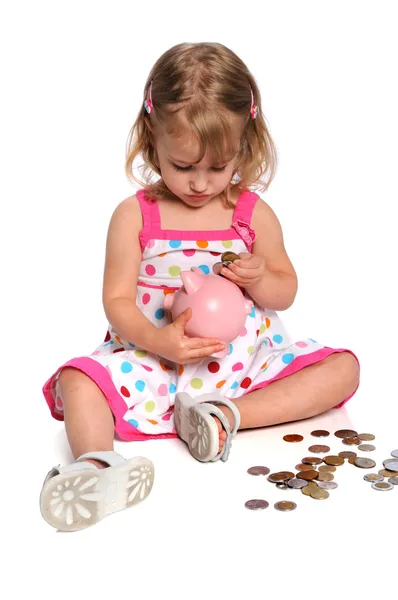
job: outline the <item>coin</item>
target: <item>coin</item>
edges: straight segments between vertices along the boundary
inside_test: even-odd
[[[296,509],[297,505],[296,503],[289,501],[281,501],[274,504],[274,508],[280,511],[286,512],[291,511]]]
[[[394,459],[388,459],[383,461],[383,464],[386,469],[394,471],[398,471],[398,460]]]
[[[304,457],[301,462],[305,464],[316,465],[323,463],[321,458],[313,457]]]
[[[311,470],[312,470],[313,466],[308,464],[301,464],[303,463],[296,465],[295,469],[300,471]]]
[[[376,466],[376,462],[374,460],[366,458],[356,458],[354,463],[356,467],[363,468],[372,468]]]
[[[331,481],[334,479],[334,475],[332,473],[324,472],[320,472],[317,481],[326,482]]]
[[[221,261],[225,263],[226,262],[233,262],[240,259],[240,256],[235,253],[230,251],[225,251],[221,256]]]
[[[268,467],[260,466],[256,466],[249,468],[247,471],[248,474],[256,476],[265,475],[269,474],[270,473],[270,469]]]
[[[313,445],[308,448],[308,449],[310,452],[319,453],[325,453],[330,451],[330,447],[325,445]]]
[[[358,455],[354,452],[350,451],[345,451],[341,452],[337,455],[345,459],[346,458],[356,458],[357,456]]]
[[[393,489],[394,489],[394,487],[391,483],[385,482],[379,482],[375,483],[372,483],[372,488],[381,491],[389,491]]]
[[[358,447],[358,449],[364,452],[370,452],[375,450],[375,446],[371,444],[360,444]]]
[[[357,445],[361,443],[361,440],[357,437],[349,437],[342,439],[342,443],[346,445]]]
[[[298,479],[302,479],[308,481],[318,478],[319,474],[316,470],[309,470],[305,471],[298,472],[296,476]]]
[[[354,465],[355,465],[355,461],[357,457],[358,456],[353,456],[355,457],[351,457],[348,459],[348,463]]]
[[[311,495],[311,491],[315,488],[318,487],[316,483],[312,481],[310,481],[306,486],[301,489],[302,493],[305,495],[309,496]]]
[[[398,449],[395,450],[394,449],[391,453],[391,456],[395,457],[393,458],[398,458]]]
[[[290,488],[297,489],[301,489],[306,486],[307,486],[307,481],[303,479],[291,478],[287,483],[287,484]]]
[[[269,475],[268,480],[272,483],[282,483],[294,477],[294,473],[288,472],[279,472]]]
[[[318,487],[315,489],[311,490],[311,497],[315,499],[325,499],[329,498],[329,494],[326,490],[319,487]]]
[[[270,505],[267,501],[259,499],[254,499],[250,500],[245,503],[245,507],[251,510],[261,510],[265,509]]]
[[[311,432],[311,435],[315,437],[326,437],[330,435],[329,431],[323,430],[315,430]]]
[[[320,473],[325,472],[327,472],[332,473],[336,471],[336,467],[331,465],[325,465],[327,464],[319,466],[318,470]]]
[[[379,470],[379,474],[384,476],[388,478],[398,476],[398,471],[392,471],[385,469],[381,469],[383,470]]]
[[[338,484],[336,482],[332,481],[319,481],[317,484],[319,488],[328,490],[332,489],[336,489],[338,486]]]
[[[382,475],[373,473],[371,474],[365,474],[363,478],[365,481],[372,482],[378,482],[383,481],[384,477]]]
[[[389,483],[394,485],[398,485],[398,477],[396,476],[389,478],[388,481]]]
[[[276,486],[278,489],[282,489],[284,490],[288,489],[288,485],[287,487],[286,483],[277,483]]]
[[[282,438],[287,442],[294,442],[292,443],[300,442],[304,439],[302,435],[296,434],[288,434],[290,435],[286,435]]]
[[[324,457],[323,461],[328,465],[339,466],[343,464],[344,464],[344,458],[343,458],[339,456],[329,455],[331,456]]]
[[[352,436],[357,436],[357,432],[355,430],[343,429],[335,432],[335,436],[342,439],[347,438],[354,437]]]
[[[358,434],[358,438],[363,441],[371,441],[375,439],[375,437],[373,434],[365,433],[360,433],[362,434]]]

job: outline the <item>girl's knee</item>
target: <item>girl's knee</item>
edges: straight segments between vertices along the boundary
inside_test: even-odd
[[[61,390],[66,386],[70,386],[72,384],[77,384],[81,383],[82,384],[91,379],[78,369],[71,367],[62,368],[57,377],[57,383]]]

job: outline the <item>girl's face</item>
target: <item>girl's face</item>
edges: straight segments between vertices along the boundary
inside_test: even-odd
[[[200,147],[199,142],[191,137],[174,138],[166,133],[162,133],[157,139],[155,144],[162,180],[172,193],[179,198],[186,204],[192,207],[204,206],[228,187],[232,179],[240,144],[240,126],[233,129],[238,132],[235,142],[236,151],[224,156],[222,162],[218,163],[213,162],[209,148],[206,149],[206,153],[200,163],[194,164],[200,155]]]

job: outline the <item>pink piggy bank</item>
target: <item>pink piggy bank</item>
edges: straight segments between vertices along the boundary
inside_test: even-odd
[[[192,315],[185,328],[186,335],[193,337],[206,337],[217,338],[227,344],[237,337],[244,327],[246,317],[252,310],[253,302],[245,297],[238,286],[234,283],[218,275],[212,274],[205,275],[199,267],[191,267],[193,269],[180,272],[183,285],[175,294],[167,294],[164,301],[164,309],[171,311],[173,321],[185,310],[189,307],[192,309]],[[211,355],[220,358],[228,354],[228,348],[223,351]]]

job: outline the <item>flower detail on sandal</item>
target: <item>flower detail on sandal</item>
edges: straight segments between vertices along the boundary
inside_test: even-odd
[[[81,475],[73,477],[71,473],[71,477],[65,480],[62,484],[58,484],[56,488],[52,493],[52,498],[50,502],[51,509],[54,516],[69,525],[73,523],[76,517],[75,512],[82,518],[87,520],[91,518],[92,514],[87,506],[87,502],[97,502],[102,495],[98,492],[88,490],[98,483],[99,477],[95,475],[91,477],[79,486],[82,479]]]
[[[208,429],[204,420],[197,412],[192,412],[192,415],[190,423],[190,430],[193,435],[191,443],[193,449],[197,449],[200,455],[208,453],[209,447]]]
[[[126,485],[126,489],[133,488],[128,497],[126,502],[130,502],[139,496],[141,500],[148,494],[151,485],[152,475],[152,470],[148,465],[144,465],[130,472],[131,479]]]
[[[254,230],[250,226],[248,223],[242,220],[238,219],[232,225],[232,226],[242,238],[248,247],[252,246],[256,238],[256,234]]]

